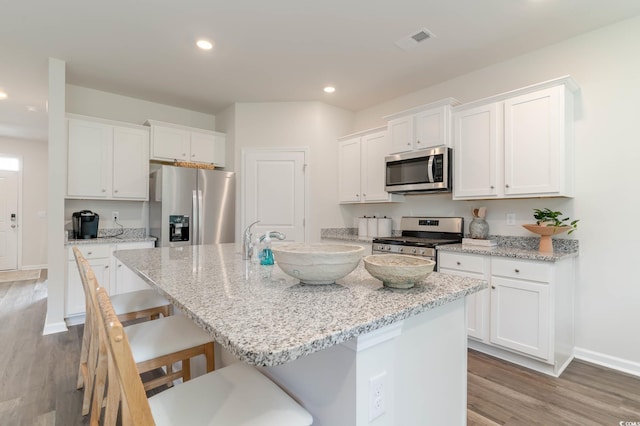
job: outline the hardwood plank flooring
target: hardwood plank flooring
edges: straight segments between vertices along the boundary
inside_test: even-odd
[[[622,422],[640,422],[640,378],[628,375],[579,361],[573,361],[561,377],[557,379],[525,369],[474,351],[469,351],[468,374],[468,425],[618,425]],[[80,415],[82,392],[75,389],[76,376],[83,326],[70,327],[69,332],[42,336],[46,307],[46,285],[43,278],[36,280],[0,283],[0,425],[51,426],[87,425],[88,419]]]
[[[622,422],[640,422],[640,378],[604,368],[575,359],[558,379],[520,367],[469,349],[468,366],[468,425],[618,425]]]

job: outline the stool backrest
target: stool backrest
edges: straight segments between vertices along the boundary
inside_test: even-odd
[[[101,342],[106,346],[108,359],[108,389],[106,413],[113,413],[114,409],[113,404],[120,404],[121,411],[122,425],[150,426],[155,424],[146,395],[131,349],[126,333],[114,310],[105,288],[98,288],[97,295],[97,308]]]

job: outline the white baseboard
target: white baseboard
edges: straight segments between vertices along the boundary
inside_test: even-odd
[[[64,321],[52,323],[47,322],[45,319],[45,323],[43,331],[43,335],[55,334],[56,333],[64,332],[68,331],[68,329],[65,322]]]
[[[575,358],[591,363],[632,375],[640,377],[640,363],[608,355],[586,349],[575,347],[574,354]]]

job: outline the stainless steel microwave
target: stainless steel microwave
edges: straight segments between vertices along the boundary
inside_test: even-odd
[[[452,149],[444,146],[440,146],[429,149],[387,156],[385,157],[386,171],[386,181],[385,188],[386,192],[404,194],[434,192],[451,192],[452,188],[451,168],[452,160]]]

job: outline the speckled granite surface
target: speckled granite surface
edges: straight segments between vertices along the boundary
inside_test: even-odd
[[[356,270],[335,284],[315,286],[300,284],[298,280],[284,274],[277,266],[261,266],[242,260],[237,244],[147,249],[115,252],[116,257],[156,288],[239,359],[255,365],[269,366],[283,364],[303,356],[346,341],[363,334],[445,304],[486,287],[486,282],[470,278],[434,273],[410,290],[398,290],[386,288],[366,271],[361,262]]]
[[[450,244],[437,247],[438,251],[456,252],[487,255],[520,259],[545,261],[554,262],[569,257],[576,257],[579,253],[579,244],[577,240],[565,239],[553,239],[554,253],[542,253],[538,251],[539,237],[491,236],[488,238],[497,240],[497,247],[490,248],[486,247],[480,247],[458,244]]]
[[[147,236],[145,228],[126,228],[122,229],[118,228],[110,228],[106,229],[98,229],[98,238],[90,239],[75,239],[69,238],[65,244],[65,246],[75,245],[98,244],[114,244],[126,242],[137,242],[156,241],[156,238]],[[67,232],[71,235],[71,230]]]

